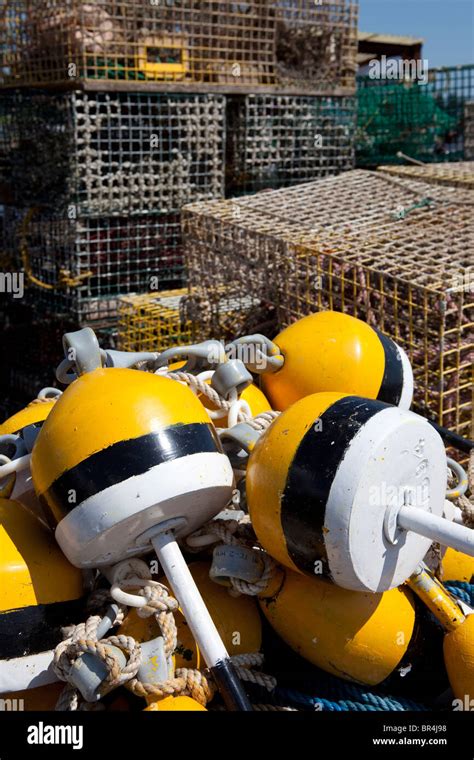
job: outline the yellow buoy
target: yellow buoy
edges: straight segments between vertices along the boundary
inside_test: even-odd
[[[349,315],[333,311],[326,311],[304,317],[281,332],[274,341],[284,359],[283,367],[275,372],[265,372],[262,377],[263,389],[273,408],[282,411],[300,398],[319,392],[330,391],[349,393],[383,401],[406,409],[410,408],[413,392],[413,375],[409,360],[404,351],[395,342],[364,322]]]
[[[9,435],[20,435],[27,426],[34,425],[38,427],[46,420],[55,403],[55,399],[45,398],[41,400],[36,399],[21,410],[3,422],[0,426],[0,436]],[[42,519],[44,518],[43,512],[35,493],[29,468],[7,478],[0,495],[20,502],[34,514]]]
[[[158,701],[151,703],[148,707],[144,708],[144,711],[207,711],[205,707],[192,698],[185,696],[179,696],[177,697],[168,697]]]
[[[443,582],[454,581],[470,582],[474,575],[474,558],[470,556],[449,547],[445,553],[442,560],[442,578]]]
[[[337,587],[324,579],[308,577],[286,570],[279,591],[274,588],[264,593],[267,598],[260,598],[260,606],[268,621],[281,638],[294,650],[314,665],[343,679],[370,685],[380,684],[400,665],[408,649],[413,636],[415,624],[415,609],[411,594],[405,590],[397,588],[382,594],[362,593],[350,591]]]
[[[205,409],[190,389],[170,379],[130,369],[106,368],[83,374],[66,389],[42,427],[32,451],[31,470],[35,489],[55,531],[56,538],[70,562],[81,567],[111,565],[133,554],[140,555],[151,549],[151,539],[138,540],[146,531],[164,521],[179,520],[181,533],[193,531],[220,511],[230,498],[233,486],[233,472],[228,458],[224,455],[214,427]]]
[[[20,433],[26,427],[33,424],[39,424],[45,420],[54,406],[55,399],[48,400],[46,399],[41,401],[35,400],[30,403],[24,408],[0,424],[0,435]]]

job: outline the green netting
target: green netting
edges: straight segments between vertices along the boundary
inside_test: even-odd
[[[381,164],[405,163],[404,159],[396,155],[400,151],[422,162],[456,161],[464,159],[464,146],[463,135],[465,102],[473,97],[474,85],[474,65],[430,71],[428,83],[424,84],[411,81],[395,82],[391,80],[376,81],[362,76],[358,83],[358,124],[356,138],[356,158],[358,166],[371,167]]]

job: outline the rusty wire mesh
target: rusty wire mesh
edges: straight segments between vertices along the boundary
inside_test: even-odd
[[[354,139],[356,112],[356,100],[351,97],[325,97],[260,95],[230,98],[227,110],[227,159],[226,176],[227,196],[272,187],[282,187],[336,174],[354,167]]]
[[[378,167],[379,171],[390,174],[411,179],[419,180],[424,182],[463,188],[474,189],[474,161],[465,161],[450,164],[446,163],[406,166],[397,165],[393,166],[382,166]]]
[[[84,216],[147,214],[171,212],[192,201],[224,196],[225,100],[220,95],[136,93],[86,93],[81,91],[53,94],[24,91],[7,98],[1,108],[0,146],[6,148],[0,152],[0,173],[3,160],[8,166],[14,202],[18,207],[41,206],[61,214]]]
[[[344,86],[354,87],[355,74],[357,5],[343,0],[320,3],[313,0],[248,0],[241,2],[220,0],[76,0],[3,0],[0,27],[3,54],[0,69],[0,80],[3,86],[35,86],[91,84],[96,86],[174,88],[195,86],[231,89],[235,87],[295,86],[304,88]]]
[[[474,269],[472,265],[474,192],[398,178],[378,173],[356,171],[305,185],[222,202],[192,205],[183,211],[183,225],[190,284],[201,301],[194,318],[201,318],[201,331],[215,337],[227,337],[228,327],[221,312],[222,291],[237,301],[254,301],[252,310],[230,326],[236,335],[251,330],[265,331],[274,316],[278,329],[320,309],[336,309],[364,319],[398,341],[408,352],[415,374],[415,406],[442,424],[468,436],[472,431],[472,370],[474,355]]]

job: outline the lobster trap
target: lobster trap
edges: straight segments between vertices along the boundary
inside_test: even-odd
[[[464,161],[466,162],[431,164],[426,165],[404,166],[384,166],[378,167],[379,171],[397,176],[416,179],[429,183],[472,189],[474,189],[474,162]]]
[[[474,236],[472,221],[473,192],[418,182],[359,170],[305,185],[227,201],[192,205],[183,211],[185,252],[191,286],[209,304],[206,326],[209,334],[222,332],[219,290],[225,289],[228,297],[254,299],[253,324],[235,324],[235,336],[252,330],[261,332],[271,310],[279,329],[308,314],[323,309],[333,309],[357,316],[392,337],[407,351],[415,372],[415,407],[443,425],[467,436],[472,432],[472,364],[474,357],[474,274],[471,255]]]
[[[133,295],[121,298],[119,305],[118,328],[118,340],[121,350],[138,351],[161,351],[171,347],[202,340],[218,336],[210,330],[210,317],[212,306],[203,291],[191,291],[184,288],[152,294]],[[243,319],[250,319],[253,307],[259,307],[259,300],[250,298],[235,298],[226,294],[225,289],[220,288],[217,297],[220,318],[219,337],[223,339],[232,337]]]
[[[474,98],[474,64],[447,68],[431,69],[427,74],[427,82],[408,79],[402,81],[389,79],[376,80],[366,76],[358,77],[358,118],[356,144],[356,164],[361,167],[374,167],[380,164],[405,164],[400,152],[423,162],[459,161],[464,159],[464,113],[465,103]]]
[[[30,211],[23,215],[16,231],[17,256],[30,286],[27,293],[40,314],[68,315],[76,324],[106,326],[116,318],[119,298],[126,293],[156,291],[181,285],[183,278],[183,260],[179,213],[137,217],[115,217],[71,219],[49,215],[42,212]]]
[[[190,87],[212,90],[249,89],[282,86],[305,88],[354,86],[355,71],[357,7],[346,0],[334,0],[322,3],[311,0],[249,0],[234,2],[227,0],[97,0],[93,3],[80,0],[4,0],[0,32],[4,50],[0,72],[2,86],[76,86],[80,84],[98,89],[117,88],[142,89],[146,88],[182,90]]]
[[[192,200],[222,197],[224,188],[225,103],[223,96],[140,93],[88,93],[80,91],[52,94],[19,91],[4,102],[6,143],[5,158],[9,163],[15,205],[20,207],[41,206],[69,216],[136,215],[173,212]]]
[[[121,350],[146,352],[161,351],[171,347],[192,342],[193,335],[191,322],[187,316],[185,306],[188,292],[185,288],[165,291],[155,294],[146,294],[123,297],[120,301],[118,315],[118,339]]]
[[[282,187],[340,173],[354,167],[354,138],[356,114],[356,100],[351,97],[325,97],[254,95],[229,99],[227,119],[228,124],[226,182],[228,196],[272,187]]]

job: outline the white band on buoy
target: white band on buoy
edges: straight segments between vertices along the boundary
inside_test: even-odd
[[[79,567],[98,567],[115,564],[124,558],[142,554],[152,546],[135,546],[133,532],[136,536],[162,521],[168,502],[177,510],[182,503],[181,512],[186,513],[187,527],[191,533],[216,514],[216,504],[225,501],[225,492],[231,492],[233,484],[233,474],[231,466],[226,456],[217,452],[206,452],[191,455],[160,464],[137,477],[133,477],[109,487],[90,497],[75,507],[61,520],[56,529],[56,539],[70,562]],[[192,509],[188,507],[189,494],[192,494]],[[157,493],[157,476],[161,487]],[[198,482],[201,489],[195,489]]]
[[[27,689],[43,686],[59,681],[52,667],[54,653],[53,649],[42,653],[4,660],[0,660],[0,694],[21,691]]]
[[[402,409],[409,410],[412,404],[414,389],[414,379],[412,367],[408,357],[403,348],[397,343],[397,347],[402,364],[403,382],[400,399],[398,406]]]

